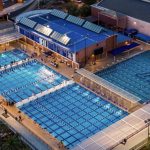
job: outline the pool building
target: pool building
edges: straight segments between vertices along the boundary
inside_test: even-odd
[[[74,68],[79,68],[84,66],[90,58],[92,54],[106,56],[111,50],[116,48],[127,44],[132,43],[129,37],[119,33],[95,24],[80,18],[70,15],[69,14],[58,10],[54,9],[52,10],[43,10],[32,12],[19,16],[16,20],[16,25],[18,30],[23,36],[22,41],[34,45],[37,49],[38,53],[48,50],[54,53],[57,57],[66,62]],[[35,15],[38,14],[40,15]]]
[[[150,50],[141,49],[141,43],[130,37],[118,32],[71,15],[59,10],[54,9],[50,10],[36,10],[19,15],[16,19],[15,24],[16,29],[22,36],[14,41],[9,43],[11,47],[0,48],[0,101],[3,109],[11,114],[12,118],[28,130],[47,146],[46,150],[50,149],[63,150],[112,150],[110,149],[119,150],[129,150],[128,144],[126,145],[130,138],[136,136],[146,128],[145,120],[148,120],[150,115],[150,95],[149,90],[150,86],[149,82],[150,78]],[[26,139],[31,147],[37,149],[41,149],[36,145],[32,144],[33,140]],[[94,56],[96,64],[87,65]],[[105,64],[105,67],[98,68],[97,63]],[[108,65],[106,60],[110,60],[112,65]],[[2,115],[0,114],[0,118],[7,119]],[[94,71],[89,71],[91,66]],[[130,148],[136,146],[131,144]],[[121,60],[117,61],[121,56]]]

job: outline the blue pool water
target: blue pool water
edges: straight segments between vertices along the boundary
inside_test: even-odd
[[[86,139],[92,135],[102,130],[117,121],[126,116],[128,112],[125,112],[114,105],[100,98],[91,92],[80,86],[76,84],[72,84],[59,90],[38,99],[34,101],[28,103],[20,107],[21,111],[22,111],[30,117],[36,122],[43,128],[45,129],[55,137],[63,142],[68,148],[72,148],[77,144]]]
[[[61,83],[65,80],[67,80],[68,79],[59,74],[53,70],[47,67],[35,60],[34,61],[28,62],[22,65],[8,69],[5,71],[1,71],[0,74],[0,94],[4,96],[7,100],[13,102],[17,102],[23,99],[25,99],[33,95],[41,92],[60,84]]]
[[[95,74],[116,85],[125,90],[135,95],[141,99],[140,103],[141,102],[142,103],[150,101],[150,51],[147,51],[125,61],[110,67],[104,70],[98,72]]]
[[[28,56],[28,55],[21,51],[16,49],[13,49],[15,50],[4,52],[5,53],[0,53],[0,66],[4,66],[9,64],[14,61],[19,61],[27,58]]]

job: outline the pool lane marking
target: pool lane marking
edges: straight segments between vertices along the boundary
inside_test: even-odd
[[[55,92],[55,91],[67,86],[72,84],[75,82],[72,80],[68,80],[70,81],[64,81],[60,84],[54,87],[44,91],[40,93],[34,95],[22,100],[22,101],[19,102],[15,104],[17,106],[15,107],[20,107],[25,104],[35,100],[39,98],[44,96],[45,95]]]
[[[16,63],[5,65],[7,66],[2,66],[0,69],[0,71],[4,71],[11,68],[21,65],[30,61],[35,60],[31,58],[28,58],[28,59],[15,62]]]

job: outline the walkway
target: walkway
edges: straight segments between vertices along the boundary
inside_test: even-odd
[[[11,42],[19,39],[23,37],[23,35],[22,35],[18,32],[16,30],[12,30],[14,31],[8,32],[0,36],[0,44],[3,44]]]
[[[141,104],[139,102],[140,100],[141,99],[136,96],[126,91],[115,85],[100,77],[82,68],[76,71],[76,75],[74,77],[75,80],[82,83],[84,85],[91,89],[91,90],[97,92],[95,93],[99,94],[104,97],[111,102],[120,107],[123,109],[127,110],[128,112],[132,112],[133,110],[131,109],[135,109],[134,110],[141,107]]]
[[[63,83],[56,86],[47,90],[37,94],[28,98],[21,101],[17,103],[16,102],[16,107],[19,107],[27,103],[35,100],[43,96],[56,91],[57,90],[58,90],[66,86],[74,83],[74,81],[72,80],[68,81],[64,81]]]
[[[38,138],[30,132],[29,131],[29,130],[19,123],[13,118],[9,115],[8,119],[7,117],[6,119],[2,114],[5,112],[1,109],[3,108],[0,108],[0,119],[1,119],[7,123],[7,125],[8,123],[10,127],[20,135],[28,142],[26,143],[30,143],[28,144],[35,149],[40,150],[50,150],[50,148]]]

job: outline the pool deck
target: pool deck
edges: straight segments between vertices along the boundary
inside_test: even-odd
[[[53,60],[50,58],[49,57],[47,62],[47,58],[43,55],[41,55],[37,57],[34,58],[36,59],[47,66],[51,67],[52,69],[65,76],[69,78],[70,79],[72,79],[74,73],[74,69],[70,67],[69,68],[66,64],[62,63],[59,63],[59,67],[57,68],[51,65],[50,62],[51,61]],[[29,55],[33,54],[35,50],[34,47],[28,44],[28,46],[26,43],[27,48],[26,46],[26,51]],[[19,49],[23,49],[19,46],[21,45],[16,46],[21,48]]]

